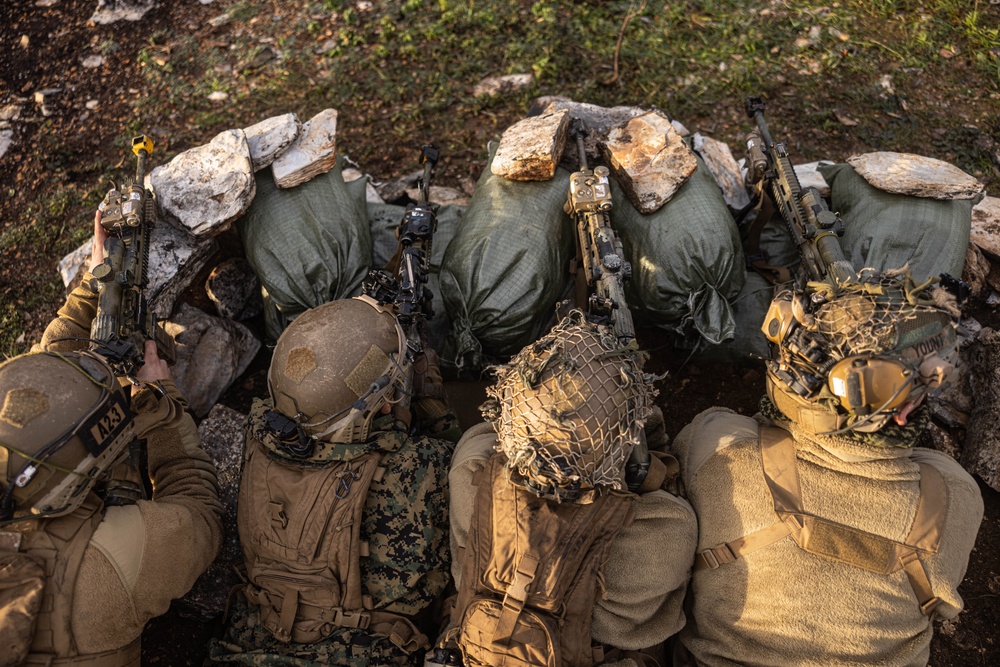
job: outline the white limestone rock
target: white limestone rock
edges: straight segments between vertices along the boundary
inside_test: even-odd
[[[722,190],[725,201],[729,208],[736,211],[742,210],[750,204],[750,198],[746,190],[742,173],[727,144],[697,133],[693,136],[693,147],[701,156],[713,177]]]
[[[346,184],[362,178],[366,178],[366,203],[373,204],[384,204],[385,202],[374,185],[372,177],[353,167],[342,168],[342,176]]]
[[[213,269],[206,280],[205,290],[209,298],[215,305],[220,316],[232,320],[247,320],[259,314],[263,307],[259,280],[247,261],[240,257],[225,260]]]
[[[798,179],[803,190],[808,187],[812,187],[819,191],[822,197],[829,198],[830,194],[830,188],[825,179],[819,171],[819,167],[835,164],[833,162],[825,160],[798,165],[793,165],[793,169]]]
[[[644,214],[653,213],[669,201],[697,168],[696,158],[664,114],[655,110],[632,119],[623,127],[612,129],[608,134],[603,153],[609,167],[615,175],[617,181],[636,209]]]
[[[138,21],[147,13],[156,6],[156,2],[152,0],[99,0],[94,13],[89,20],[98,24],[110,24],[121,20]]]
[[[338,112],[333,109],[325,109],[305,123],[295,141],[272,162],[272,169],[276,185],[280,188],[292,188],[332,169],[336,163],[336,131]]]
[[[970,239],[976,246],[996,259],[1000,261],[1000,198],[992,197],[986,197],[972,209],[972,223]]]
[[[533,79],[533,75],[528,73],[518,74],[485,77],[476,84],[473,91],[473,96],[495,96],[501,94],[505,94],[519,90],[530,85]]]
[[[301,124],[296,114],[288,113],[278,116],[272,117],[243,129],[245,133],[254,172],[258,171],[270,165],[280,153],[286,149],[297,137],[301,130]]]
[[[468,206],[470,201],[470,197],[460,190],[444,186],[439,186],[431,185],[429,190],[428,197],[430,203],[442,206],[451,205],[464,206]],[[406,190],[407,195],[415,201],[419,201],[419,188],[414,188]]]
[[[196,238],[214,236],[228,229],[248,208],[256,192],[256,184],[246,136],[242,130],[235,129],[222,132],[205,145],[193,148],[178,155],[167,164],[156,167],[149,175],[148,183],[156,194],[158,207],[163,217]]]
[[[625,124],[631,119],[644,114],[646,110],[629,106],[619,106],[608,108],[586,103],[579,103],[565,97],[557,96],[545,96],[534,99],[529,115],[541,115],[563,110],[568,111],[570,118],[579,118],[585,123],[588,133],[584,141],[586,152],[590,155],[599,155],[601,143],[606,140],[608,133],[611,129]],[[563,164],[575,171],[579,169],[580,163],[576,148],[575,142],[567,142],[563,157]]]
[[[0,130],[0,157],[2,157],[10,148],[13,143],[14,132],[13,129],[5,128]]]
[[[945,200],[956,199],[971,199],[984,192],[984,184],[955,166],[937,159],[912,154],[889,152],[875,152],[861,155],[853,155],[846,161],[867,181],[875,187],[887,192]]]
[[[566,132],[569,125],[570,117],[568,110],[563,109],[546,114],[524,118],[506,129],[502,136],[491,165],[492,173],[510,180],[523,181],[539,181],[550,180],[554,175],[562,155],[566,141]]]
[[[218,247],[214,240],[196,240],[169,225],[159,222],[151,233],[146,297],[154,313],[162,320],[169,317],[180,294],[189,287]],[[73,288],[86,272],[91,255],[93,241],[92,237],[59,261],[58,268],[64,285],[68,290]]]
[[[247,368],[260,348],[260,343],[246,327],[233,321],[211,316],[186,303],[181,303],[176,314],[164,324],[165,331],[173,336],[176,346],[177,360],[172,370],[177,386],[188,401],[190,409],[197,417],[204,417],[216,403],[221,395]]]
[[[686,137],[690,135],[690,131],[678,120],[675,119],[670,121],[674,128],[682,137]]]

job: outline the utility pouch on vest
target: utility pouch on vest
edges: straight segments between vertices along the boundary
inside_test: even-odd
[[[19,543],[21,534],[16,532],[0,532],[0,648],[0,667],[7,667],[20,664],[28,654],[34,632],[35,620],[41,608],[46,574],[42,565],[26,554],[17,552],[15,543]]]
[[[482,474],[464,556],[462,584],[453,613],[458,643],[467,665],[497,665],[527,667],[556,667],[564,665],[591,665],[603,658],[602,648],[592,646],[590,631],[593,607],[603,587],[603,572],[612,542],[620,529],[632,519],[632,494],[620,492],[596,493],[594,502],[587,504],[558,503],[542,499],[506,477],[503,454],[493,455]]]

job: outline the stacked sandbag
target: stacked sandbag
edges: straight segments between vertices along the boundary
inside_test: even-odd
[[[969,239],[973,206],[983,198],[983,186],[977,180],[948,163],[915,155],[882,152],[850,157],[848,163],[823,167],[819,170],[830,185],[832,210],[839,212],[847,231],[840,241],[844,252],[856,269],[871,268],[881,271],[898,268],[908,263],[915,279],[920,281],[946,273],[956,277],[961,275]]]
[[[549,181],[514,181],[495,175],[488,167],[483,172],[457,232],[446,250],[441,267],[441,295],[451,320],[451,327],[442,356],[444,365],[479,369],[488,361],[512,355],[539,336],[566,284],[568,263],[574,252],[573,226],[563,209],[569,186],[569,173],[560,167]]]
[[[346,185],[341,174],[344,158],[340,158],[333,169],[291,189],[278,189],[269,168],[256,173],[257,193],[248,211],[236,223],[248,261],[260,280],[264,291],[265,321],[268,338],[275,341],[289,321],[306,310],[330,301],[357,295],[368,271],[372,253],[372,241],[365,209],[365,183],[361,180]]]
[[[655,212],[647,215],[641,214],[621,192],[617,182],[611,181],[615,204],[611,214],[612,225],[623,244],[626,257],[632,264],[632,278],[627,290],[629,305],[639,318],[688,338],[693,334],[708,344],[719,344],[734,337],[736,324],[729,301],[739,294],[745,279],[744,257],[738,230],[724,200],[722,192],[699,156],[697,167],[675,194]]]

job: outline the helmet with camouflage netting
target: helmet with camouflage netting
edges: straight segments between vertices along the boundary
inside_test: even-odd
[[[497,368],[497,382],[487,390],[490,398],[484,406],[484,415],[492,421],[498,434],[498,447],[508,458],[508,467],[537,495],[563,501],[587,502],[599,488],[623,488],[623,469],[634,446],[639,442],[655,393],[650,376],[642,372],[643,354],[621,346],[609,328],[585,322],[582,312],[574,311],[543,338],[521,350],[508,364]]]
[[[407,357],[405,335],[391,312],[367,296],[330,302],[310,310],[295,319],[281,335],[275,347],[268,376],[269,390],[275,408],[268,416],[268,425],[280,434],[289,454],[304,458],[310,455],[314,440],[332,443],[361,443],[368,438],[372,423],[384,405],[407,400],[410,394],[411,370]]]
[[[0,465],[4,472],[0,519],[5,521],[65,515],[77,509],[106,471],[121,460],[134,438],[133,418],[129,400],[106,361],[91,352],[64,353],[45,352],[14,357],[0,365]]]
[[[925,396],[952,381],[959,360],[956,322],[959,312],[955,297],[934,278],[916,285],[907,267],[881,274],[863,271],[859,281],[836,285],[826,282],[809,282],[805,289],[795,288],[782,291],[774,298],[761,328],[773,345],[772,359],[767,362],[767,387],[769,399],[784,415],[806,429],[822,435],[848,431],[875,432],[893,420],[903,426],[909,413],[919,405]]]

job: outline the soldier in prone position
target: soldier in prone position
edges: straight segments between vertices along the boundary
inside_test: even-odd
[[[248,582],[238,599],[225,637],[213,643],[209,654],[216,661],[274,665],[419,665],[429,644],[425,633],[438,629],[429,609],[449,583],[447,471],[459,432],[455,418],[444,402],[440,374],[428,349],[418,361],[426,370],[416,379],[407,350],[406,335],[389,308],[368,297],[330,302],[298,316],[278,339],[268,377],[270,399],[255,402],[246,426],[246,445],[238,507],[238,523]],[[409,435],[411,419],[419,419],[427,432],[453,440]],[[425,393],[410,400],[415,384]]]
[[[74,290],[33,351],[0,364],[0,639],[0,665],[140,665],[140,635],[147,621],[167,610],[171,600],[183,596],[213,559],[221,546],[221,504],[218,499],[216,469],[200,445],[197,429],[152,340],[146,342],[145,363],[136,374],[137,385],[129,399],[106,360],[85,348],[98,301],[88,273],[81,286]],[[148,501],[128,458],[140,438],[147,439],[148,471],[156,487]],[[91,270],[102,261],[103,234],[98,220]]]
[[[678,631],[685,621],[682,604],[698,534],[694,513],[686,501],[662,489],[676,473],[675,460],[655,450],[664,443],[650,437],[650,451],[657,459],[638,494],[627,492],[624,468],[653,411],[651,377],[642,373],[641,353],[621,345],[611,327],[586,322],[581,311],[574,311],[555,328],[500,369],[483,413],[490,421],[467,431],[458,445],[450,474],[453,574],[458,592],[449,628],[435,653],[436,664],[581,666],[637,656],[626,653],[657,645]]]
[[[952,295],[932,283],[916,286],[905,271],[880,276],[866,275],[843,283],[834,278],[785,289],[775,297],[762,327],[774,350],[767,364],[767,394],[755,419],[714,407],[700,414],[674,440],[688,496],[699,518],[699,544],[692,584],[692,623],[681,632],[675,665],[927,664],[934,619],[953,618],[963,609],[958,591],[984,510],[977,483],[948,454],[913,446],[930,421],[925,396],[953,381],[959,358],[955,319],[959,312]]]

